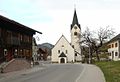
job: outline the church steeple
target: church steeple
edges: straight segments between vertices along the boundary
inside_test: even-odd
[[[73,20],[71,26],[71,30],[73,28],[75,24],[80,28],[80,24],[79,24],[77,16],[76,10],[75,8],[74,13]]]

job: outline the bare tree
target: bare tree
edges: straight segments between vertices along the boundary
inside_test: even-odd
[[[84,31],[82,35],[82,39],[81,43],[82,43],[88,46],[89,50],[88,58],[89,56],[88,60],[89,58],[89,63],[92,63],[92,58],[93,54],[94,50],[93,52],[94,48],[94,44],[93,46],[94,41],[92,33],[89,29],[88,26],[85,31]]]
[[[82,34],[82,39],[83,37],[82,43],[83,43],[89,47],[89,53],[90,63],[92,63],[92,56],[94,52],[95,52],[98,62],[100,59],[98,52],[99,48],[106,42],[112,37],[110,36],[113,36],[115,32],[112,30],[113,29],[108,26],[105,28],[99,28],[97,32],[93,34],[94,33],[90,31],[88,27],[86,29]]]
[[[110,39],[114,34],[115,33],[112,28],[109,27],[111,26],[106,26],[106,28],[100,28],[97,33],[97,40],[96,38],[97,42],[96,40],[97,43],[95,43],[95,49],[96,55],[98,62],[100,59],[100,58],[98,54],[98,51],[101,46],[102,48],[102,45]]]

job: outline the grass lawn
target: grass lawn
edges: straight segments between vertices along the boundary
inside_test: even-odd
[[[100,67],[103,72],[105,76],[106,82],[120,82],[120,61],[110,61],[108,62],[96,62],[95,64]]]

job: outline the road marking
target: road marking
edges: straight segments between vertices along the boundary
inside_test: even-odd
[[[78,78],[77,78],[75,82],[78,82],[79,80],[83,75],[86,69],[86,67],[82,65],[83,66],[83,70],[80,74]]]

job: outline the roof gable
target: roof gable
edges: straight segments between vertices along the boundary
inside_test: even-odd
[[[62,52],[59,57],[68,57]]]
[[[72,49],[72,47],[68,41],[65,37],[66,36],[62,35],[59,40],[58,40],[53,48],[57,47],[55,46],[58,45],[63,39],[65,43],[66,42]]]
[[[120,40],[120,34],[119,34],[113,38],[109,41],[109,43],[115,41]]]
[[[42,33],[33,29],[26,26],[15,21],[5,17],[1,15],[0,16],[0,28],[8,29],[9,30],[22,33],[28,34],[32,35],[30,34],[35,34],[35,32],[37,32],[41,34],[42,34]]]

